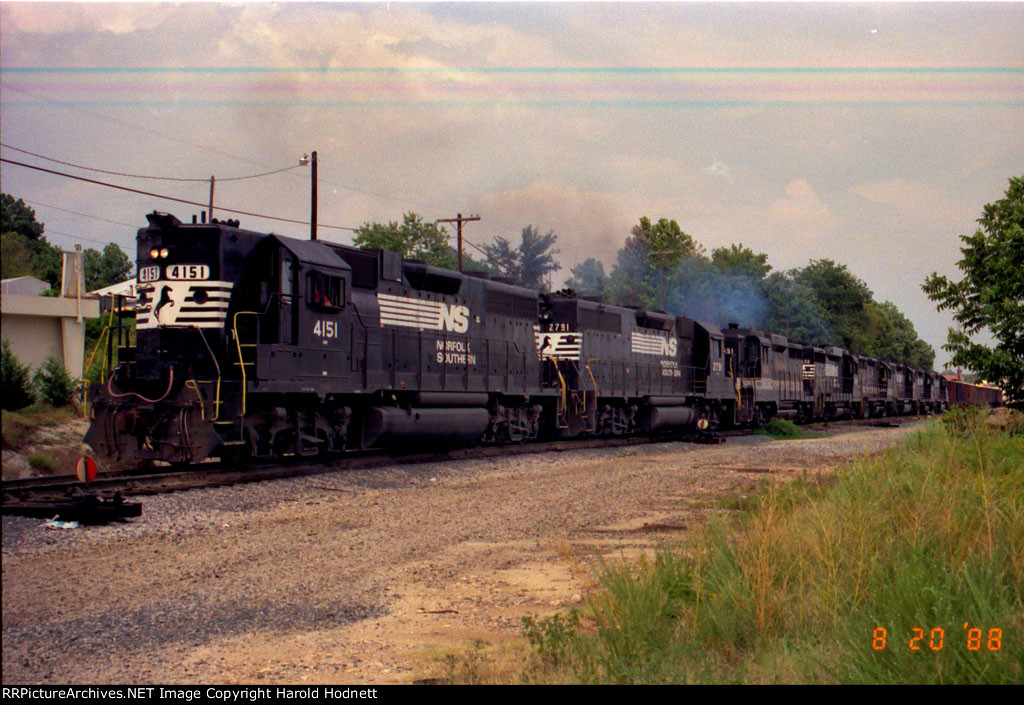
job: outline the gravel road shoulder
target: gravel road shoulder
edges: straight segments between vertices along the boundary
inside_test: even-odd
[[[721,497],[745,491],[758,482],[832,473],[849,458],[889,447],[916,427],[857,429],[819,439],[776,441],[756,436],[733,438],[720,447],[676,443],[372,469],[144,498],[144,517],[127,524],[62,531],[45,529],[38,520],[3,517],[3,683],[390,683],[433,675],[425,657],[479,638],[493,644],[518,636],[523,615],[546,614],[579,601],[590,586],[588,563],[595,555],[630,556],[676,537],[705,518]]]

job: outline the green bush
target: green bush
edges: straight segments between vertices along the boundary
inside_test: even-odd
[[[61,362],[55,356],[49,355],[34,375],[33,382],[41,399],[47,401],[55,407],[60,407],[69,403],[75,390],[75,384]]]
[[[29,371],[27,367],[23,366],[11,350],[8,342],[5,338],[2,342],[2,360],[0,360],[0,403],[3,409],[12,410],[19,409],[29,405],[32,401],[32,396],[29,390]]]
[[[47,455],[40,453],[34,453],[36,454],[29,455],[27,459],[30,466],[36,469],[46,471],[52,471],[54,466],[53,460]]]
[[[812,434],[805,431],[791,421],[780,418],[773,418],[762,428],[757,432],[761,435],[769,436],[777,439],[798,438],[811,438],[820,437],[816,434]]]

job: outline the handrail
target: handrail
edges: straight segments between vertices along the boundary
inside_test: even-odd
[[[205,403],[195,380],[191,378],[185,381],[184,386],[194,390],[200,404],[201,420],[205,422],[206,421],[205,414]]]
[[[595,362],[601,360],[598,358],[589,358],[586,363],[585,367],[589,375],[595,391],[595,396],[594,401],[595,409],[597,409],[598,391],[598,387],[590,365],[591,362]],[[585,404],[585,396],[584,398],[584,406]],[[585,411],[585,405],[584,408]]]
[[[195,330],[198,332],[206,347],[214,364],[217,373],[216,388],[214,406],[214,414],[211,421],[217,421],[219,417],[219,411],[221,402],[220,398],[221,378],[221,371],[217,360],[202,330],[198,325],[194,325]],[[198,396],[199,391],[194,380],[189,380],[193,382],[193,386]],[[204,411],[201,415],[204,421],[206,420]],[[203,406],[205,410],[205,402]]]
[[[245,362],[242,356],[241,344],[239,339],[237,323],[239,315],[253,315],[258,317],[260,314],[254,311],[237,311],[233,317],[233,332],[237,350],[242,379],[242,401],[241,414],[244,418],[246,412],[247,390],[247,382],[245,368]]]
[[[563,411],[567,412],[567,385],[563,375],[559,369],[557,358],[548,358],[554,365],[555,369],[560,381],[561,391],[561,403]]]

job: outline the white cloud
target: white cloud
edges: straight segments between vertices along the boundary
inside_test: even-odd
[[[178,10],[177,6],[153,3],[5,3],[4,12],[5,34],[24,33],[58,34],[74,32],[96,32],[105,31],[120,35],[128,34],[140,29],[152,29]]]
[[[773,201],[767,209],[768,218],[791,239],[804,240],[816,240],[823,237],[837,225],[838,219],[830,207],[819,198],[809,181],[803,178],[798,178],[786,184],[783,197]]]
[[[703,169],[704,173],[724,179],[731,184],[736,182],[731,173],[730,167],[724,162],[717,157],[715,157],[711,165]]]

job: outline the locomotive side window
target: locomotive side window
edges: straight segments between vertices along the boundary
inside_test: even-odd
[[[342,278],[328,275],[318,272],[310,272],[307,277],[307,303],[313,307],[324,310],[334,310],[343,308],[345,303],[345,283]]]

